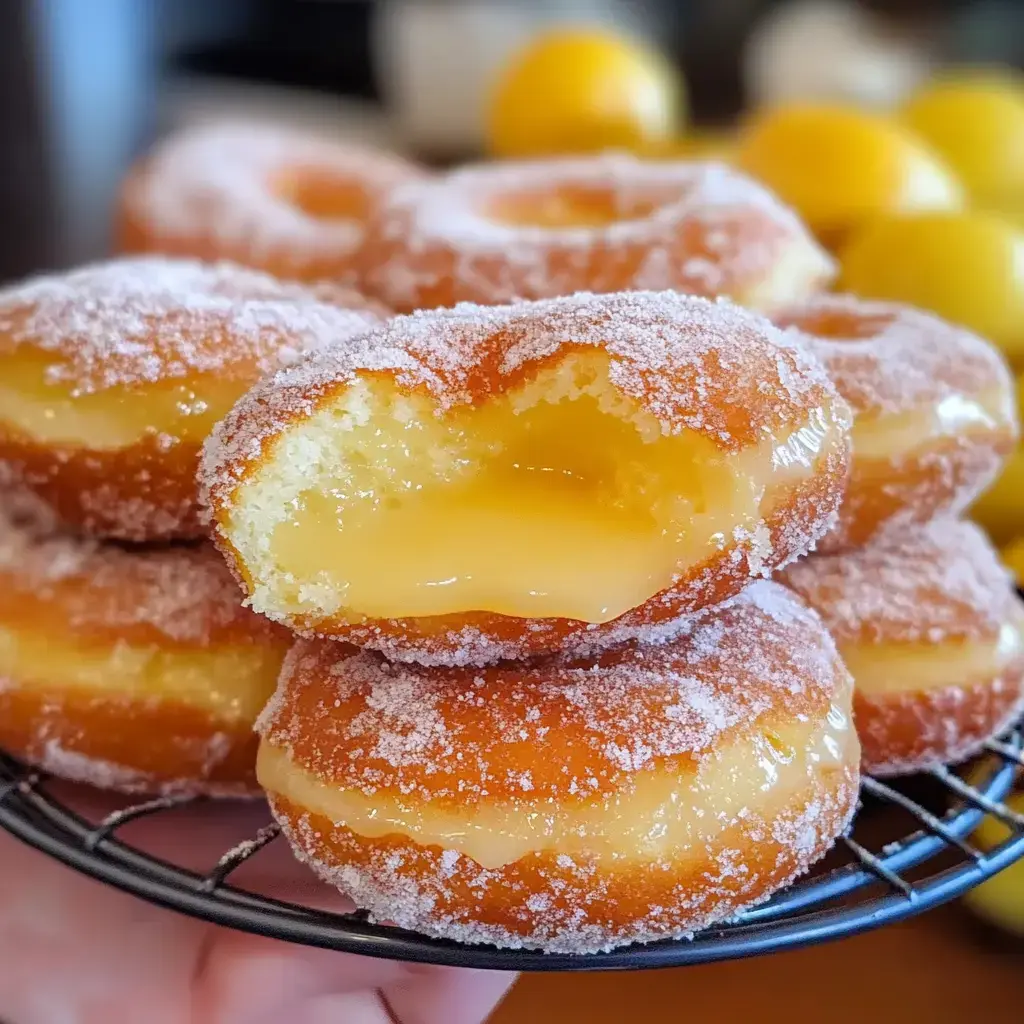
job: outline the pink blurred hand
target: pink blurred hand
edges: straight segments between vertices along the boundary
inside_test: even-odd
[[[302,947],[219,928],[156,907],[77,874],[0,832],[0,1019],[15,1024],[392,1024],[481,1024],[512,983],[515,975],[414,965]],[[259,808],[222,804],[180,810],[130,825],[120,834],[133,844],[205,871],[238,839],[250,835],[266,816]],[[290,855],[282,839],[243,868],[245,886],[280,897],[326,906],[338,904],[338,896],[319,884]],[[60,794],[101,815],[108,807],[106,798],[69,788]]]

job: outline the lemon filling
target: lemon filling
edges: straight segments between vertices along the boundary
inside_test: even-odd
[[[995,389],[975,395],[953,394],[933,403],[899,413],[857,418],[852,433],[855,456],[866,459],[888,460],[910,454],[942,438],[950,438],[977,433],[981,435],[1011,427],[1013,423],[1013,400],[1001,391]]]
[[[856,690],[866,695],[878,695],[966,686],[974,682],[984,683],[993,679],[1024,655],[1024,632],[1020,623],[1004,623],[997,637],[988,642],[974,641],[959,643],[951,641],[936,644],[904,643],[840,645],[840,653],[854,679]]]
[[[21,353],[0,361],[0,418],[13,429],[39,443],[115,451],[135,444],[150,435],[172,444],[185,441],[200,443],[237,400],[241,389],[237,383],[206,377],[184,382],[169,381],[132,387],[118,386],[87,394],[76,394],[68,384],[47,382],[46,368],[50,361],[41,355]]]
[[[274,689],[284,651],[254,646],[233,646],[211,651],[161,649],[155,645],[114,644],[101,646],[78,644],[41,633],[0,626],[0,679],[21,689],[95,694],[104,693],[114,697],[179,701],[207,710],[221,721],[242,723],[254,721]]]
[[[692,771],[661,767],[635,774],[628,788],[599,800],[557,802],[550,798],[490,802],[474,807],[442,807],[378,792],[372,799],[356,791],[339,789],[295,764],[284,749],[264,741],[258,750],[257,775],[262,787],[300,807],[369,839],[398,834],[423,845],[458,851],[485,868],[496,869],[534,853],[585,854],[605,861],[656,860],[700,850],[751,809],[768,821],[778,818],[814,780],[859,763],[859,747],[847,713],[834,704],[824,722],[797,722],[729,743]]]
[[[334,408],[292,431],[244,500],[252,512],[233,540],[246,558],[270,556],[274,607],[300,614],[307,609],[349,618],[422,616],[479,611],[526,617],[558,616],[598,623],[615,618],[671,584],[676,573],[704,561],[743,536],[769,544],[762,520],[784,483],[807,471],[817,452],[794,459],[786,446],[769,441],[740,453],[725,452],[694,431],[665,435],[656,421],[623,402],[592,358],[578,356],[522,388],[471,410],[457,409],[440,416],[426,398],[400,395],[385,381],[361,382],[349,390],[346,409]],[[829,426],[819,414],[812,443],[819,449]],[[271,504],[282,512],[268,525],[260,512]],[[257,588],[253,606],[263,605]]]

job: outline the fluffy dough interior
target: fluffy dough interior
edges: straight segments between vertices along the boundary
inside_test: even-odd
[[[676,573],[706,560],[744,534],[756,536],[775,487],[796,474],[807,474],[812,457],[792,458],[796,446],[818,447],[827,428],[823,418],[781,444],[772,440],[736,455],[724,452],[694,431],[667,437],[655,419],[623,398],[610,384],[604,354],[573,354],[525,384],[475,409],[458,408],[440,416],[428,398],[400,394],[388,380],[362,378],[334,404],[287,432],[239,495],[231,512],[230,535],[254,581],[253,604],[257,610],[339,615],[351,621],[483,611],[523,617],[557,616],[598,623],[615,618],[670,585]]]

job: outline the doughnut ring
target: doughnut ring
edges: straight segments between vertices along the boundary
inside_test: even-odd
[[[0,517],[0,747],[60,777],[129,792],[194,792],[222,795],[255,794],[256,739],[251,726],[272,691],[291,638],[287,632],[242,607],[240,590],[212,545],[134,551],[101,542],[40,532]]]
[[[846,480],[849,411],[815,360],[762,318],[730,304],[665,292],[575,296],[505,307],[458,306],[397,318],[344,348],[333,348],[260,383],[222,420],[207,443],[202,475],[215,535],[257,610],[306,634],[330,636],[424,664],[478,664],[558,650],[586,651],[634,637],[654,638],[669,620],[734,595],[746,583],[805,553],[832,522]]]
[[[501,163],[473,166],[397,189],[368,225],[361,259],[363,289],[399,311],[452,306],[461,301],[495,304],[565,295],[579,291],[674,290],[709,297],[725,295],[750,308],[772,310],[799,301],[831,281],[834,265],[796,216],[761,185],[722,164],[642,161],[621,153],[556,162]]]
[[[95,264],[72,272],[36,278],[0,291],[0,482],[7,492],[29,491],[47,503],[67,526],[89,534],[134,541],[194,538],[204,534],[198,518],[195,477],[200,447],[212,426],[256,379],[306,351],[365,330],[384,317],[380,307],[337,285],[308,286],[282,283],[263,274],[226,263],[216,264],[143,256]]]
[[[273,125],[219,123],[190,129],[168,139],[129,175],[121,190],[117,230],[119,250],[126,253],[154,252],[212,260],[227,259],[291,280],[348,280],[353,274],[367,219],[396,185],[421,178],[424,172],[396,156],[326,140]]]
[[[814,556],[791,566],[781,578],[821,614],[854,678],[854,715],[863,750],[862,769],[876,774],[893,775],[964,760],[978,751],[984,742],[1010,724],[1024,708],[1024,605],[984,533],[971,523],[939,520],[907,530],[902,538],[888,537],[864,549],[839,554]]]
[[[897,536],[909,526],[924,523],[938,515],[960,515],[994,479],[1014,446],[1018,433],[1013,380],[1001,355],[982,338],[924,312],[900,304],[871,302],[849,296],[823,295],[773,318],[778,325],[789,329],[818,356],[854,412],[852,473],[836,529],[823,539],[818,550],[833,551],[861,545],[889,530]]]
[[[261,717],[257,773],[298,856],[378,920],[453,940],[578,954],[690,934],[768,897],[821,857],[847,825],[857,803],[859,746],[850,716],[851,682],[820,619],[780,585],[760,580],[728,603],[677,623],[677,636],[658,647],[629,644],[582,662],[564,656],[484,668],[440,669],[387,663],[377,654],[322,640],[300,640],[287,656],[276,694]]]

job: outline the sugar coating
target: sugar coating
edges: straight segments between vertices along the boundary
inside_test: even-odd
[[[563,656],[488,669],[439,671],[388,664],[378,656],[332,643],[300,641],[285,663],[277,693],[257,723],[265,741],[286,750],[295,763],[331,785],[443,809],[527,808],[539,800],[587,804],[629,793],[634,779],[685,758],[696,772],[715,764],[721,746],[767,723],[820,721],[848,702],[849,679],[819,618],[777,584],[759,582],[728,604],[680,623],[676,639],[653,649],[631,644],[589,662]],[[846,827],[856,804],[857,767],[850,763],[828,776],[814,769],[785,809],[769,818],[750,806],[722,812],[719,823],[734,842],[697,844],[695,850],[640,861],[627,871],[630,889],[658,893],[635,917],[621,915],[616,875],[586,851],[542,857],[532,854],[505,868],[487,869],[453,848],[423,847],[395,836],[366,848],[348,829],[294,808],[270,793],[271,805],[300,858],[378,920],[457,940],[574,953],[594,952],[627,943],[686,936],[763,899],[807,869]],[[713,869],[683,882],[685,857],[708,857]],[[497,900],[513,920],[501,926],[488,921],[487,907]],[[515,749],[521,749],[528,770],[506,771]]]
[[[338,272],[346,271],[363,238],[363,220],[358,217],[316,217],[306,211],[289,196],[289,190],[302,174],[363,192],[371,209],[398,184],[421,176],[423,172],[396,156],[270,124],[236,122],[207,124],[181,132],[165,140],[126,181],[122,196],[123,215],[145,234],[148,248],[159,252],[162,244],[181,252],[205,250],[257,266],[272,261],[301,276],[310,265],[336,261]]]
[[[1010,574],[982,530],[970,522],[944,518],[895,534],[887,534],[865,548],[838,554],[816,555],[789,566],[781,579],[819,611],[838,644],[940,643],[961,640],[994,640],[1005,623],[1020,617],[1021,603],[1014,590]]]
[[[583,288],[598,292],[673,288],[696,295],[728,295],[758,308],[795,300],[830,281],[835,267],[794,213],[759,183],[721,164],[640,160],[624,153],[612,153],[569,160],[475,164],[441,176],[396,188],[369,229],[364,257],[366,288],[400,310],[414,309],[432,295],[431,305],[450,305],[463,300],[496,303],[569,294]],[[492,209],[510,197],[528,197],[543,205],[545,199],[573,192],[605,195],[619,218],[608,224],[560,227],[504,223]]]
[[[119,631],[134,635],[141,631],[159,641],[202,649],[224,640],[247,643],[280,643],[284,631],[243,607],[241,590],[213,546],[207,543],[148,549],[134,549],[40,530],[35,524],[20,523],[0,514],[0,579],[7,594],[23,593],[34,602],[59,606],[61,628],[66,632]]]
[[[774,321],[810,347],[825,365],[841,394],[851,405],[856,415],[894,414],[941,402],[945,398],[977,394],[997,389],[1007,394],[1007,403],[1012,405],[1013,379],[1005,359],[994,346],[967,329],[947,322],[932,314],[903,304],[868,300],[849,295],[822,294],[773,316]],[[815,321],[836,317],[861,325],[854,336],[814,333]]]
[[[205,264],[198,261],[151,256],[110,260],[63,273],[38,276],[0,291],[0,357],[26,347],[47,356],[46,381],[69,388],[74,395],[211,375],[248,382],[307,353],[353,336],[380,322],[383,308],[346,288],[325,284],[310,286],[280,281],[264,274],[224,262]]]

